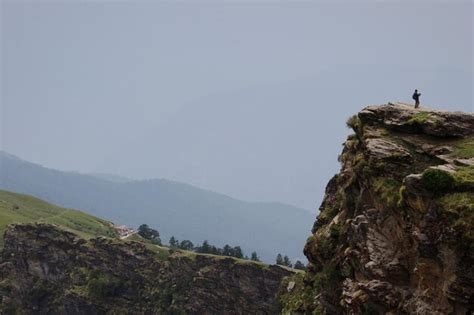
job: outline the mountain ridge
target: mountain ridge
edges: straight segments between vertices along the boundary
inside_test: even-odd
[[[164,179],[143,180],[120,183],[99,179],[93,176],[45,168],[30,162],[23,162],[17,158],[6,158],[11,155],[0,154],[0,188],[36,196],[61,206],[85,210],[94,215],[136,228],[142,223],[146,223],[160,231],[164,243],[172,236],[197,242],[207,241],[222,247],[225,243],[241,245],[246,253],[256,251],[266,261],[273,261],[279,252],[289,256],[294,260],[303,258],[297,244],[304,244],[306,237],[304,230],[309,231],[313,215],[309,211],[292,206],[278,203],[254,202],[247,202],[190,185]]]

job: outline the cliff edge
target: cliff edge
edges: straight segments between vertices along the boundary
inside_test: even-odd
[[[225,257],[174,251],[154,245],[102,237],[87,240],[53,225],[35,223],[9,226],[5,233],[5,243],[0,262],[0,314],[275,314],[281,310],[276,296],[282,278],[294,273],[281,267]]]
[[[347,138],[340,156],[341,171],[329,181],[319,214],[304,249],[305,254],[310,262],[307,274],[294,276],[284,282],[280,298],[284,306],[283,313],[289,314],[471,314],[474,310],[474,208],[474,114],[443,111],[424,108],[415,109],[407,104],[391,103],[385,105],[367,107],[346,122],[355,132]]]

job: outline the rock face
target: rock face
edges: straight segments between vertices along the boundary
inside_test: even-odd
[[[328,184],[320,212],[304,250],[310,262],[306,276],[297,275],[284,283],[280,298],[284,306],[284,314],[473,314],[474,307],[474,114],[440,111],[390,103],[386,105],[367,107],[347,122],[356,133],[348,137],[340,156],[341,170]],[[289,280],[295,283],[290,290],[287,284]]]
[[[87,241],[52,225],[42,224],[10,225],[5,234],[5,245],[1,259],[0,274],[1,314],[205,314],[275,314],[281,310],[276,295],[282,278],[293,273],[280,267],[222,257],[181,252],[171,252],[164,248],[138,242],[128,242],[107,238],[98,238]]]

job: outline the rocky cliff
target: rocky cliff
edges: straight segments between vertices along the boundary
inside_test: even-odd
[[[281,300],[286,314],[473,314],[474,308],[474,114],[441,111],[390,103],[382,106],[369,106],[346,122],[356,132],[349,136],[340,155],[341,171],[328,183],[320,211],[304,250],[310,262],[307,274],[287,279],[282,289]]]
[[[76,235],[48,224],[25,224],[21,225],[10,225],[5,232],[5,243],[1,258],[0,272],[1,314],[274,314],[278,313],[280,308],[276,295],[282,278],[293,273],[281,267],[217,256],[196,254],[189,252],[175,252],[153,245],[102,237],[85,240]]]

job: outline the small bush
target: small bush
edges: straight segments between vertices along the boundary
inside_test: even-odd
[[[374,190],[385,203],[390,206],[397,206],[398,202],[400,198],[400,190],[401,184],[397,181],[393,179],[389,178],[376,178],[373,183]]]
[[[330,237],[334,240],[338,240],[340,235],[340,226],[336,224],[332,224],[330,227]]]
[[[342,277],[337,267],[331,264],[328,265],[323,267],[323,269],[321,273],[320,274],[320,282],[321,288],[323,288],[327,291],[332,292],[336,290],[340,285],[340,284]]]
[[[443,208],[449,216],[451,225],[455,230],[459,232],[463,240],[457,244],[472,252],[474,251],[474,192],[459,192],[445,195],[439,200]]]
[[[98,299],[102,299],[109,296],[114,296],[120,284],[119,280],[111,275],[99,273],[99,272],[92,273],[88,282],[88,287],[87,285],[89,295],[93,298]]]
[[[334,207],[326,206],[320,213],[317,218],[317,221],[319,225],[323,225],[329,223],[338,213],[340,208],[333,206]]]
[[[349,117],[347,121],[346,122],[347,127],[353,129],[356,133],[360,131],[362,127],[362,123],[358,116],[356,115],[352,115],[354,116]]]
[[[436,169],[429,169],[423,172],[422,179],[424,184],[426,188],[434,192],[440,192],[449,190],[453,188],[455,181],[453,176],[447,172],[442,170]]]

